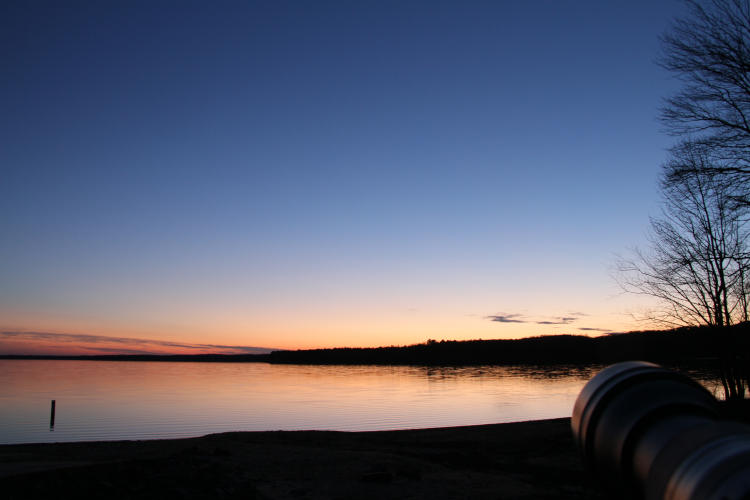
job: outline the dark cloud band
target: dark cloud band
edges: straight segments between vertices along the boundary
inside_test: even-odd
[[[517,313],[512,313],[510,314],[502,313],[485,317],[491,321],[502,323],[532,323],[540,325],[567,325],[572,323],[587,315],[585,313],[573,312],[569,312],[567,316],[549,317],[542,319],[531,320],[525,319],[523,314]]]
[[[488,319],[494,322],[507,323],[527,323],[527,321],[520,319],[516,319],[522,315],[518,314],[509,314],[505,315],[501,314],[499,315],[495,315],[487,316],[487,320]]]
[[[36,342],[43,341],[67,344],[78,344],[94,350],[108,353],[139,354],[146,354],[154,352],[148,347],[200,351],[210,351],[228,353],[261,354],[269,352],[273,349],[244,346],[233,346],[213,344],[191,344],[157,340],[120,337],[112,337],[100,335],[40,332],[1,331],[0,340],[10,340]],[[116,343],[119,347],[110,347]]]

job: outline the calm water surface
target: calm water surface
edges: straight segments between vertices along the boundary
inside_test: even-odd
[[[275,365],[260,363],[120,362],[30,360],[0,360],[0,443],[169,438],[198,436],[214,432],[239,431],[321,429],[336,430],[381,430],[483,424],[569,416],[580,389],[602,366],[580,368],[488,367],[333,366]],[[57,400],[54,431],[49,425],[51,399]]]

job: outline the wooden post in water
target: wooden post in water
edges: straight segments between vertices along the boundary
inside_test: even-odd
[[[51,403],[50,424],[50,430],[54,430],[55,418],[55,408],[56,404],[55,400],[52,400]]]

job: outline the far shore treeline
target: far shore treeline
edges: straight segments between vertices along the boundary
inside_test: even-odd
[[[634,359],[673,364],[713,364],[718,358],[716,351],[717,340],[730,343],[740,352],[746,352],[750,346],[750,323],[746,322],[730,327],[685,327],[663,331],[642,331],[593,337],[577,335],[556,335],[507,340],[430,340],[420,344],[371,348],[338,348],[274,351],[267,354],[125,355],[54,356],[32,355],[1,355],[0,359],[38,359],[126,361],[256,362],[264,362],[282,364],[364,364],[387,365],[460,365],[525,364],[574,364],[609,363]]]

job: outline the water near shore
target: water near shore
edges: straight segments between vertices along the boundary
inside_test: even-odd
[[[0,371],[0,444],[19,443],[193,437],[215,432],[277,430],[341,430],[354,431],[423,428],[509,422],[570,416],[575,397],[585,383],[601,366],[511,367],[487,366],[457,367],[272,365],[264,363],[119,362],[30,360],[1,360]],[[50,400],[56,400],[55,427],[50,431]]]

